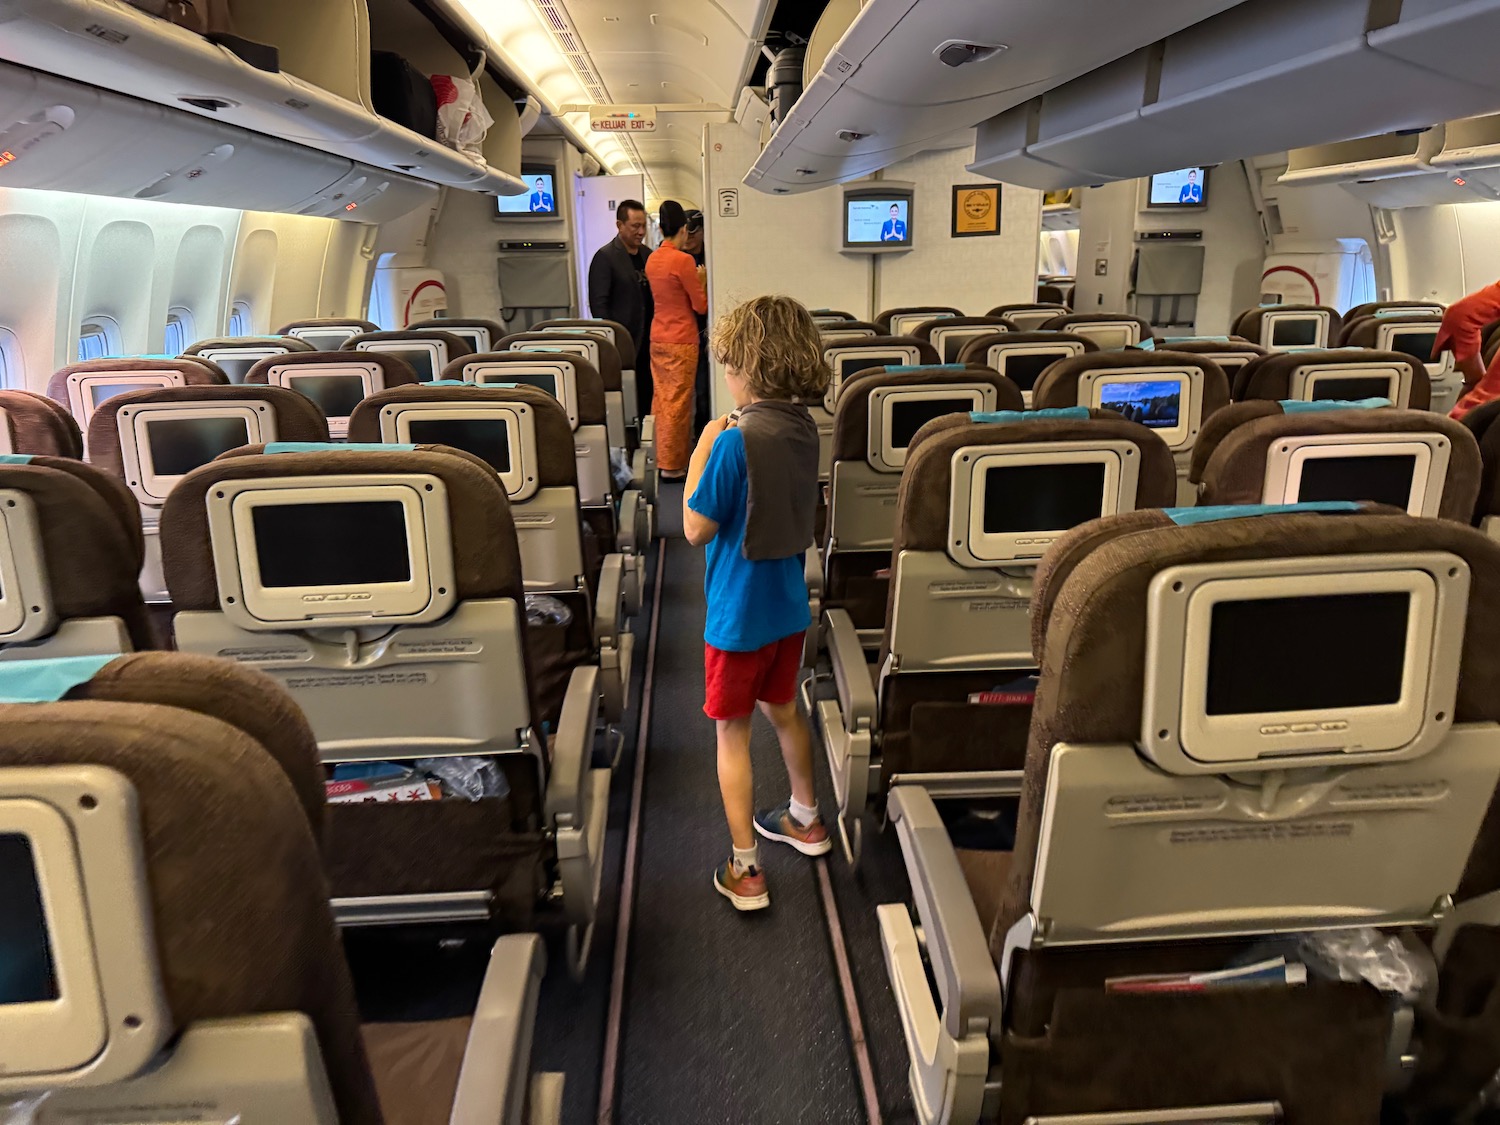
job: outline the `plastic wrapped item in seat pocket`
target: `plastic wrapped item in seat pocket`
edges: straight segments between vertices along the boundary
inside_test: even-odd
[[[415,764],[417,768],[440,781],[446,793],[472,801],[509,796],[510,790],[508,781],[497,762],[490,758],[471,756],[418,759]]]
[[[529,625],[540,626],[566,627],[572,623],[573,614],[570,608],[559,600],[548,595],[527,593],[526,598],[527,621]]]

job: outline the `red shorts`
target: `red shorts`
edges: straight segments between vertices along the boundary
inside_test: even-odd
[[[795,696],[803,658],[804,633],[799,632],[755,650],[746,652],[726,652],[705,643],[705,679],[706,683],[705,714],[716,721],[741,718],[753,714],[757,701],[780,705],[791,702]]]

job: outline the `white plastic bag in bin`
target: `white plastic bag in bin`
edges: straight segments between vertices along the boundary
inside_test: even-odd
[[[437,140],[444,145],[477,159],[483,159],[482,143],[488,130],[494,122],[484,104],[478,85],[478,76],[483,72],[484,62],[483,58],[473,76],[432,75],[431,80],[438,104]]]

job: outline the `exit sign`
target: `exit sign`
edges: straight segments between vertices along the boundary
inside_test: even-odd
[[[592,131],[600,133],[651,133],[657,130],[657,110],[655,106],[618,106],[596,105],[590,111],[590,126]]]

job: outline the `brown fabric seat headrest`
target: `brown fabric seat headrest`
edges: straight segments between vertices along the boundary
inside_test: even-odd
[[[595,367],[584,358],[567,353],[536,353],[509,351],[498,351],[490,353],[471,355],[449,364],[442,374],[443,381],[464,381],[464,368],[472,363],[499,364],[523,364],[543,362],[570,366],[574,373],[575,405],[580,425],[605,425],[607,420],[606,384]]]
[[[439,340],[445,344],[449,361],[470,354],[473,350],[466,340],[451,333],[440,331],[381,331],[366,333],[350,337],[341,346],[342,351],[369,354],[360,350],[359,345],[373,343],[415,343]]]
[[[975,364],[969,364],[961,371],[930,367],[907,371],[892,370],[882,367],[861,370],[844,382],[835,411],[832,456],[833,461],[864,461],[868,455],[870,395],[876,390],[894,387],[919,387],[949,385],[956,383],[989,385],[996,390],[996,411],[1019,411],[1025,409],[1022,394],[1012,381],[990,368]]]
[[[902,306],[881,311],[873,318],[873,322],[885,334],[891,334],[891,325],[894,317],[922,314],[931,314],[932,318],[944,316],[957,317],[964,315],[961,309],[950,306]]]
[[[256,740],[229,724],[189,709],[133,703],[69,701],[0,706],[0,768],[94,765],[116,770],[131,782],[137,798],[153,932],[163,990],[175,1028],[201,1021],[277,1012],[305,1012],[315,1028],[340,1122],[379,1125],[382,1119],[361,1042],[354,991],[331,913],[314,833],[287,773]]]
[[[912,336],[882,335],[881,336],[852,338],[845,340],[823,341],[825,354],[830,348],[875,350],[896,347],[914,347],[917,351],[917,359],[915,365],[936,365],[941,362],[941,358],[934,347],[928,342]]]
[[[437,402],[463,404],[511,403],[526,404],[534,413],[538,487],[577,487],[577,462],[571,425],[562,404],[544,391],[534,388],[466,385],[461,387],[419,385],[387,390],[364,399],[350,416],[348,442],[353,443],[381,443],[381,412],[388,407],[414,403]]]
[[[98,359],[71,364],[59,369],[48,382],[47,396],[65,407],[69,404],[68,377],[73,374],[118,374],[173,373],[182,375],[184,386],[226,385],[230,382],[223,371],[210,362],[189,356],[172,359],[136,358]]]
[[[424,473],[439,477],[447,488],[457,596],[461,599],[512,598],[520,603],[523,593],[519,553],[507,496],[491,466],[475,456],[444,446],[418,446],[415,451],[345,449],[266,455],[263,446],[250,446],[228,453],[185,476],[167,499],[160,524],[164,574],[176,611],[219,609],[219,595],[207,514],[207,493],[216,485],[228,481],[282,478]]]
[[[1191,340],[1174,342],[1169,345],[1157,345],[1177,352],[1212,356],[1224,354],[1242,355],[1246,354],[1256,357],[1267,355],[1267,350],[1259,345],[1240,338],[1233,338],[1229,340]]]
[[[380,326],[370,321],[353,317],[317,317],[292,321],[278,329],[276,335],[286,337],[295,329],[310,329],[336,327],[356,326],[364,333],[380,331]]]
[[[1449,460],[1437,517],[1467,523],[1471,522],[1480,485],[1481,463],[1479,445],[1463,424],[1427,411],[1389,408],[1283,413],[1279,404],[1272,403],[1273,411],[1249,419],[1225,434],[1204,466],[1201,480],[1203,487],[1200,505],[1253,504],[1262,500],[1268,454],[1276,442],[1287,438],[1321,434],[1436,434],[1448,439]]]
[[[1072,311],[1066,304],[1050,302],[1021,302],[998,305],[990,310],[985,314],[991,316],[1006,317],[1015,312],[1040,312],[1046,310],[1052,310],[1058,315],[1067,315]]]
[[[596,343],[599,360],[597,370],[605,392],[617,392],[622,390],[622,365],[620,352],[611,341],[594,336],[586,336],[581,339]],[[511,333],[492,345],[494,352],[508,352],[515,343],[536,344],[540,343],[557,347],[570,341],[570,337],[562,334],[533,331]],[[587,358],[574,356],[587,362]]]
[[[1279,401],[1291,398],[1292,374],[1299,368],[1308,366],[1317,367],[1341,366],[1353,363],[1404,366],[1412,370],[1412,387],[1408,409],[1427,410],[1431,401],[1431,384],[1425,365],[1405,353],[1367,350],[1357,352],[1329,349],[1274,353],[1248,363],[1236,375],[1232,392],[1235,401],[1266,399]]]
[[[244,385],[267,385],[272,367],[284,366],[313,368],[330,365],[348,365],[352,363],[369,363],[379,367],[381,379],[386,387],[401,386],[419,382],[417,372],[411,365],[398,356],[382,352],[361,352],[351,356],[349,351],[340,350],[331,352],[301,351],[269,358],[257,362],[245,375]]]
[[[1481,480],[1473,520],[1477,526],[1485,517],[1496,514],[1500,500],[1500,425],[1493,424],[1500,415],[1500,401],[1479,408],[1465,417],[1462,424],[1474,434],[1480,445],[1481,457]]]
[[[820,327],[819,331],[824,347],[832,346],[829,338],[837,338],[853,334],[853,338],[869,338],[883,336],[886,331],[880,325],[866,321],[845,321],[837,324]]]
[[[1359,347],[1373,349],[1377,347],[1381,327],[1385,325],[1398,325],[1402,327],[1430,328],[1435,332],[1439,331],[1443,319],[1441,315],[1426,313],[1411,313],[1398,315],[1378,316],[1372,315],[1346,320],[1339,337],[1340,345],[1348,347]]]
[[[984,315],[986,316],[951,316],[925,322],[919,325],[911,332],[912,336],[924,341],[931,342],[931,334],[934,328],[966,327],[992,327],[997,332],[1018,332],[1020,327],[1003,317]]]
[[[1201,371],[1203,376],[1203,400],[1200,426],[1217,411],[1229,404],[1229,381],[1223,370],[1209,356],[1171,351],[1125,350],[1121,351],[1102,351],[1064,359],[1050,366],[1038,380],[1033,391],[1033,409],[1069,408],[1078,406],[1078,385],[1084,373],[1104,371],[1126,371],[1145,368],[1182,368]]]
[[[483,329],[488,332],[492,343],[505,335],[505,328],[500,322],[484,318],[444,318],[429,318],[413,322],[407,325],[406,331],[426,334],[433,330],[442,332],[451,327],[456,328]],[[379,328],[368,331],[378,332]]]
[[[1342,329],[1342,319],[1337,310],[1327,306],[1303,304],[1281,304],[1250,309],[1240,314],[1231,328],[1231,334],[1256,342],[1260,341],[1262,324],[1266,314],[1272,312],[1320,312],[1328,314],[1329,327],[1328,336],[1330,343],[1338,339]]]
[[[270,406],[276,425],[277,441],[328,442],[327,422],[313,401],[294,391],[262,384],[163,388],[114,396],[104,402],[91,416],[89,432],[90,462],[105,472],[123,480],[126,474],[119,436],[118,413],[123,406],[184,402],[213,406],[246,401],[262,401]]]
[[[285,347],[290,352],[309,352],[315,350],[312,344],[295,337],[285,336],[250,336],[246,337],[232,337],[214,338],[197,341],[183,352],[183,357],[195,357],[209,351],[240,349],[261,349],[272,346]]]
[[[1201,484],[1203,477],[1203,472],[1210,458],[1219,445],[1234,429],[1256,419],[1273,415],[1281,416],[1284,412],[1279,402],[1271,400],[1253,400],[1246,402],[1232,402],[1205,419],[1192,451],[1189,475],[1189,481],[1194,484]]]
[[[1074,313],[1070,312],[1059,315],[1041,324],[1041,330],[1065,332],[1073,330],[1078,326],[1109,323],[1134,322],[1139,328],[1138,340],[1152,339],[1154,330],[1150,322],[1143,318],[1129,314],[1119,313]]]
[[[1355,321],[1368,316],[1373,316],[1382,310],[1426,310],[1435,305],[1441,306],[1441,302],[1431,301],[1375,301],[1354,306],[1343,314],[1343,321],[1346,328]]]
[[[80,459],[83,455],[83,445],[80,427],[69,411],[56,401],[46,396],[23,390],[0,390],[0,408],[8,424],[12,450],[15,454]]]
[[[988,363],[988,350],[995,346],[1028,346],[1065,343],[1083,346],[1083,355],[1100,351],[1097,343],[1082,336],[1066,332],[1040,331],[1029,332],[1007,331],[977,337],[967,342],[960,352],[959,361],[964,363],[979,364]]]
[[[639,360],[639,345],[633,338],[630,332],[622,323],[608,319],[558,318],[540,322],[532,326],[531,331],[539,331],[550,328],[588,328],[606,326],[612,330],[614,343],[618,353],[622,370],[636,370]],[[497,334],[493,339],[501,339]]]

